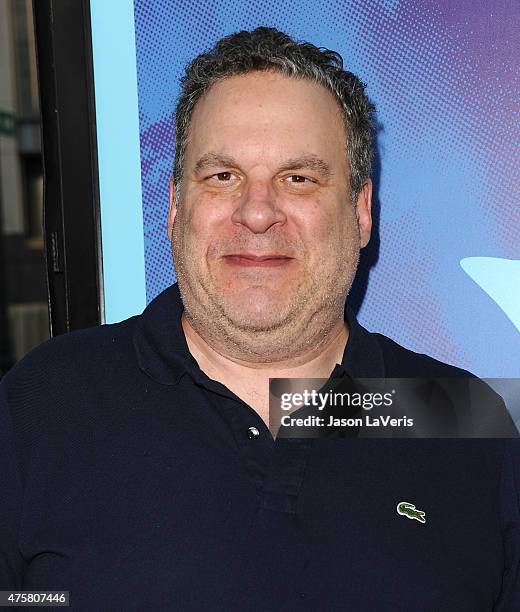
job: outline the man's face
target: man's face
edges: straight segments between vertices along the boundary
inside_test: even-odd
[[[345,150],[345,132],[338,104],[332,94],[320,85],[270,72],[256,72],[219,81],[198,102],[192,115],[180,202],[175,202],[172,184],[169,219],[176,273],[189,321],[211,322],[226,332],[274,332],[291,326],[303,330],[315,320],[321,322],[326,311],[342,312],[345,296],[354,277],[360,248],[368,242],[370,231],[370,181],[365,185],[355,208],[350,199],[350,182]]]

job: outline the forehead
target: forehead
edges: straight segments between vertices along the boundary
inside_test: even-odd
[[[331,158],[337,155],[344,157],[345,145],[345,132],[340,106],[334,95],[323,86],[306,79],[291,78],[276,72],[255,72],[226,78],[213,85],[197,103],[191,117],[189,142],[186,153],[188,163],[209,151],[236,155],[237,151],[256,156],[262,155],[272,158],[305,152]]]

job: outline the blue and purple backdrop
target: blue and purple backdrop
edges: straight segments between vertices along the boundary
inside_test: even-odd
[[[347,69],[361,76],[376,107],[379,126],[373,178],[376,186],[375,234],[365,252],[351,299],[364,326],[388,335],[407,347],[470,370],[483,377],[520,377],[520,102],[520,4],[511,0],[340,0],[286,0],[282,2],[143,0],[115,0],[103,9],[101,0],[91,0],[100,158],[107,157],[106,170],[100,172],[107,322],[134,314],[175,280],[166,228],[168,185],[174,156],[172,111],[179,91],[179,79],[186,64],[225,34],[262,25],[276,27],[299,39],[339,51]],[[120,11],[118,23],[127,29],[124,37],[108,26],[106,11]],[[134,213],[133,232],[121,245],[121,223],[131,218]],[[107,136],[103,134],[119,129],[111,163]],[[136,253],[143,271],[128,262],[128,249]],[[122,106],[133,110],[134,129],[129,118],[121,118]],[[111,86],[112,111],[103,110]],[[132,162],[124,160],[139,145]],[[119,62],[114,74],[105,66]],[[127,258],[118,261],[124,248]]]

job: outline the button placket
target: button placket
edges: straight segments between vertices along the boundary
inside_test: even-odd
[[[280,512],[295,514],[297,509],[297,503],[304,476],[308,453],[313,443],[313,439],[277,439],[273,450],[271,463],[265,480],[262,497],[262,504],[263,508]]]

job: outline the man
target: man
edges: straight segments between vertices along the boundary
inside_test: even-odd
[[[276,30],[261,28],[222,39],[210,53],[197,57],[188,69],[176,114],[177,147],[168,224],[178,282],[154,300],[140,317],[56,338],[31,353],[1,384],[1,589],[69,590],[73,609],[206,610],[423,610],[464,611],[520,609],[519,448],[515,440],[347,440],[273,439],[268,428],[268,378],[461,376],[461,371],[405,349],[385,337],[364,331],[345,302],[362,248],[370,238],[372,108],[357,77],[341,69],[338,55],[293,40]]]

